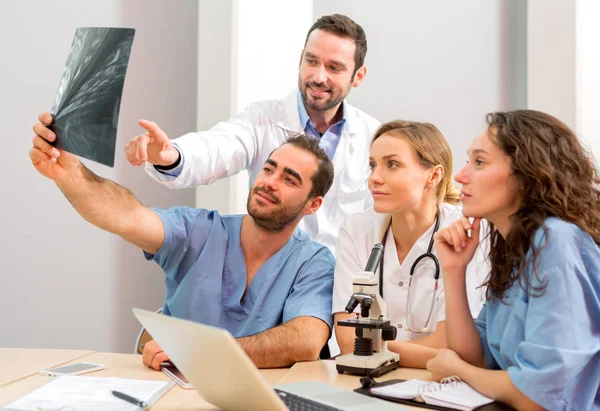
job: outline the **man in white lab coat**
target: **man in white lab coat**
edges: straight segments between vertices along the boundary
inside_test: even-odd
[[[379,125],[378,121],[344,101],[352,88],[360,85],[366,74],[364,63],[367,47],[366,37],[362,28],[348,17],[338,14],[319,18],[308,32],[299,67],[298,88],[283,99],[254,103],[243,112],[226,121],[219,123],[208,131],[194,132],[172,140],[155,124],[144,120],[139,123],[148,131],[131,140],[125,150],[130,163],[137,166],[145,164],[146,170],[151,177],[171,188],[183,188],[212,183],[218,179],[236,174],[244,169],[248,170],[251,185],[270,153],[292,135],[303,133],[320,139],[321,145],[333,161],[335,176],[333,185],[326,196],[320,210],[316,214],[305,217],[299,226],[319,242],[327,246],[333,253],[339,228],[347,215],[362,211],[373,202],[365,183],[369,175],[368,156],[371,138]]]

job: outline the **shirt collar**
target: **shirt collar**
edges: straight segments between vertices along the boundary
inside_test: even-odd
[[[305,132],[310,125],[316,130],[316,126],[312,123],[302,99],[300,91],[298,91],[297,100],[300,122]],[[347,121],[348,114],[347,105],[344,100],[342,103],[342,118],[330,127],[339,126],[339,133],[340,135]]]

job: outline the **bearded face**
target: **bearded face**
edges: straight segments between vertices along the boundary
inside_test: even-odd
[[[258,226],[269,232],[279,232],[292,223],[303,213],[304,208],[308,202],[308,198],[293,204],[284,204],[276,194],[265,185],[261,185],[253,187],[248,196],[247,205],[248,214],[252,217]]]

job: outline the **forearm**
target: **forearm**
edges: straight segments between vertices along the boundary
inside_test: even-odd
[[[66,178],[56,182],[57,185],[78,213],[87,221],[105,230],[122,236],[127,230],[128,225],[135,220],[134,216],[144,208],[129,190],[111,181],[97,176],[80,163],[79,167]]]
[[[479,333],[471,314],[468,303],[464,275],[444,276],[444,282],[446,305],[446,331],[447,346],[454,351],[464,360],[474,365],[485,367],[485,360]]]
[[[237,338],[238,342],[258,368],[269,368],[284,367],[292,365],[296,362],[317,360],[321,349],[327,341],[329,333],[329,327],[322,321],[313,317],[298,317],[281,325],[251,336]]]
[[[507,370],[488,370],[471,365],[464,361],[461,361],[460,365],[457,369],[455,374],[482,394],[496,401],[505,403],[518,410],[542,410],[544,409],[520,391],[512,382]]]
[[[446,320],[437,322],[435,331],[432,334],[414,339],[405,342],[412,344],[420,345],[436,349],[447,348],[446,325]]]
[[[345,320],[353,317],[353,314],[349,314],[345,313],[335,313],[334,315],[335,333],[337,342],[340,349],[340,354],[345,354],[352,353],[354,349],[354,344],[356,332],[354,327],[339,326],[337,321]]]
[[[441,321],[437,323],[435,332],[429,335],[408,341],[393,341],[388,344],[389,349],[400,354],[400,365],[404,367],[417,368],[425,368],[427,362],[435,356],[440,348],[446,348],[446,321]]]
[[[436,356],[438,349],[406,341],[392,341],[388,343],[388,349],[399,354],[400,358],[399,363],[401,367],[414,368],[426,368],[426,363],[428,361]]]
[[[258,148],[256,141],[256,125],[271,121],[267,119],[253,116],[248,117],[246,113],[241,113],[228,120],[217,124],[209,130],[186,134],[173,140],[172,143],[177,145],[188,170],[177,177],[178,182],[177,187],[192,187],[209,184],[219,179],[234,175],[246,169],[254,162]]]

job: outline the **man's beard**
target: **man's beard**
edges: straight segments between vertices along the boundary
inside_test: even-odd
[[[308,97],[308,93],[307,89],[311,86],[319,89],[328,90],[332,91],[324,85],[313,82],[309,82],[307,85],[302,84],[299,77],[298,83],[299,82],[298,86],[300,91],[302,100],[305,106],[305,107],[309,108],[318,112],[325,112],[333,108],[337,105],[341,103],[347,96],[349,94],[350,88],[342,95],[336,98],[332,93],[328,100],[321,100],[318,102],[311,102]]]
[[[308,198],[301,204],[290,206],[281,205],[279,199],[263,187],[253,188],[248,196],[247,203],[247,207],[248,213],[259,227],[268,232],[280,232],[297,219],[297,218],[302,212],[308,200]],[[251,203],[252,197],[256,192],[262,192],[273,198],[278,206],[274,211],[266,212],[261,212],[260,207],[253,207]]]

